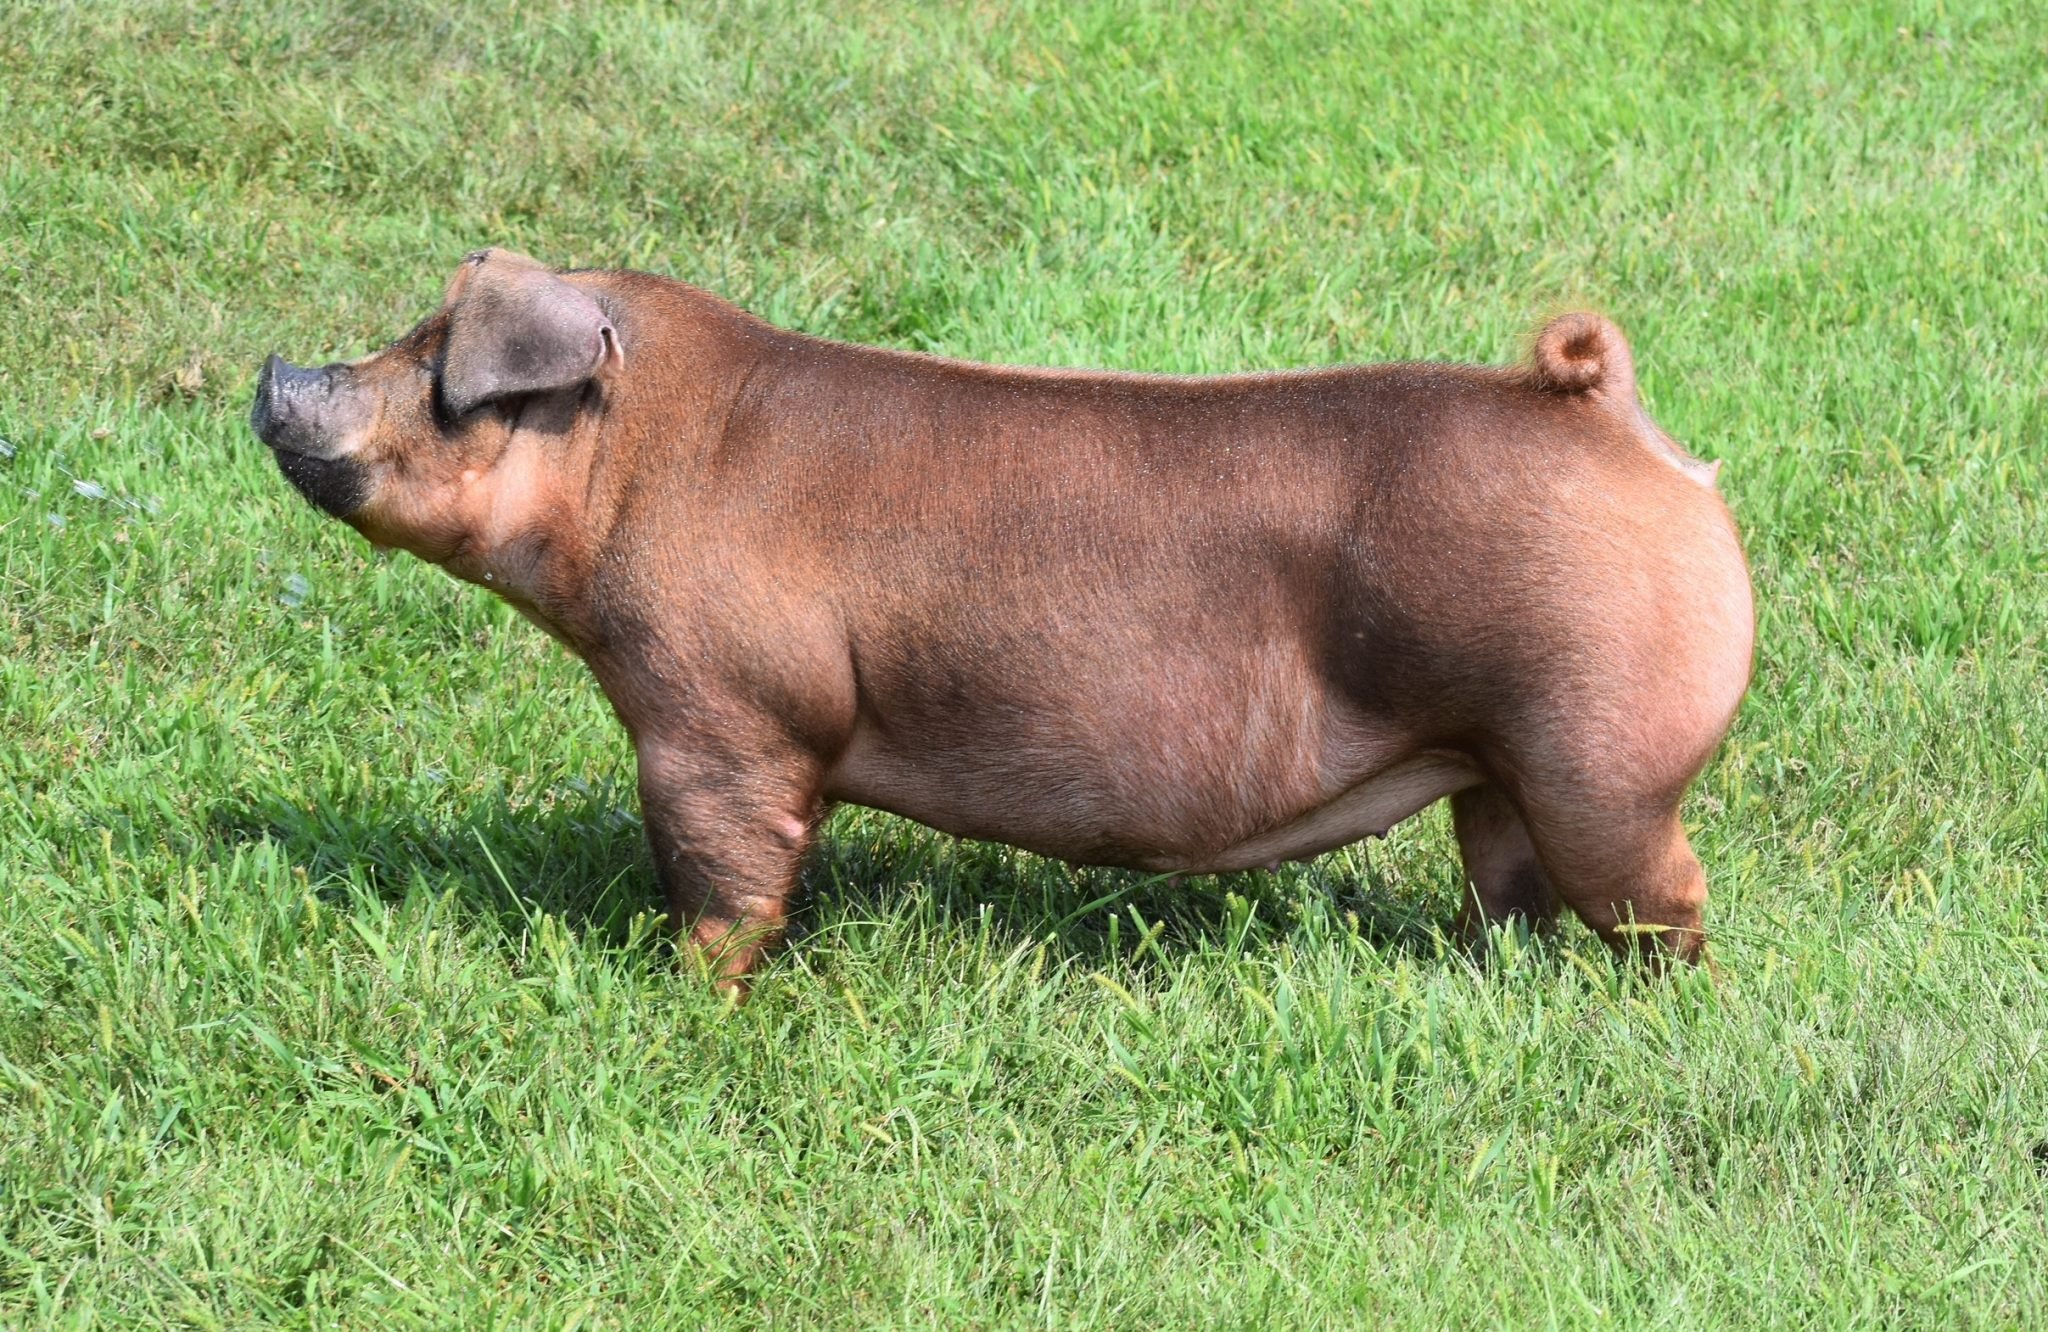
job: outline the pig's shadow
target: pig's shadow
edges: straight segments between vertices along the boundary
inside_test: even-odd
[[[1354,931],[1374,948],[1434,957],[1445,951],[1442,922],[1456,871],[1454,859],[1423,900],[1397,889],[1383,852],[1266,873],[1182,878],[1068,866],[993,844],[963,841],[867,810],[842,809],[828,822],[805,868],[803,899],[790,938],[800,948],[807,937],[879,929],[915,936],[920,929],[990,931],[994,947],[1049,940],[1055,954],[1083,966],[1159,963],[1179,952],[1208,949],[1260,951],[1302,934]],[[416,890],[453,893],[477,916],[495,922],[508,940],[521,939],[540,915],[553,914],[574,930],[622,943],[634,934],[634,920],[662,907],[631,792],[600,785],[515,808],[501,796],[479,796],[461,811],[437,820],[331,807],[301,808],[278,800],[218,805],[209,818],[211,836],[230,844],[271,840],[327,896],[341,900],[365,890],[392,900]]]

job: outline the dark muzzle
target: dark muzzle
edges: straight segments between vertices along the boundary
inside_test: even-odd
[[[294,366],[272,353],[260,369],[250,418],[252,430],[273,452],[284,475],[307,499],[332,516],[344,517],[361,506],[367,496],[367,476],[361,465],[347,458],[331,456],[331,447],[337,435],[337,418],[345,411],[344,395],[338,395],[335,368],[308,369]]]

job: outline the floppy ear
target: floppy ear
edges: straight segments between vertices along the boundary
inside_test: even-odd
[[[458,418],[483,403],[506,396],[566,388],[588,381],[610,356],[622,356],[615,328],[592,297],[525,255],[494,249],[470,254],[449,285],[446,302],[450,320],[441,369],[441,396],[448,413]]]

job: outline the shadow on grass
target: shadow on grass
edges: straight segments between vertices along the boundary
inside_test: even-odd
[[[872,926],[977,931],[985,913],[998,946],[1050,940],[1056,954],[1085,967],[1193,951],[1261,951],[1307,933],[1353,930],[1377,949],[1434,958],[1443,951],[1441,919],[1432,906],[1400,894],[1368,858],[1362,875],[1330,861],[1278,871],[1178,878],[1064,864],[995,844],[960,840],[875,811],[843,807],[828,822],[804,868],[802,901],[791,923],[790,942]],[[440,817],[323,807],[309,810],[276,799],[218,805],[207,819],[213,837],[228,845],[270,840],[307,873],[315,888],[344,905],[353,884],[394,900],[416,889],[454,893],[467,909],[495,923],[509,940],[522,937],[538,914],[555,915],[574,931],[620,944],[632,937],[635,918],[663,907],[632,795],[616,788],[580,785],[516,807],[501,795],[480,797],[462,811]]]

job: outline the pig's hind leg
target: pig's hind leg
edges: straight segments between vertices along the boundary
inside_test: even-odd
[[[1599,785],[1589,790],[1552,785],[1525,787],[1518,804],[1525,817],[1528,836],[1554,894],[1613,949],[1660,965],[1667,960],[1698,962],[1705,944],[1702,911],[1706,896],[1704,874],[1679,821],[1679,799],[1683,789],[1647,794]]]
[[[1456,928],[1468,945],[1483,949],[1490,928],[1519,920],[1532,930],[1546,931],[1553,925],[1560,906],[1521,815],[1499,785],[1491,783],[1457,792],[1450,797],[1453,823],[1468,881]]]

